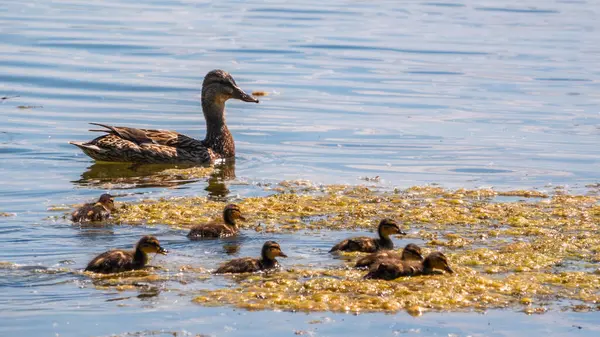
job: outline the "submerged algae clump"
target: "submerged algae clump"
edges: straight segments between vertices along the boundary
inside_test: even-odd
[[[600,296],[600,282],[593,265],[600,260],[600,213],[599,196],[549,195],[536,191],[520,191],[498,192],[490,189],[472,190],[447,190],[437,186],[414,187],[404,190],[386,191],[367,186],[316,186],[306,182],[286,182],[270,189],[273,194],[263,197],[252,197],[237,202],[247,220],[240,224],[242,228],[255,229],[259,223],[266,232],[294,232],[300,230],[332,230],[366,228],[373,229],[380,218],[391,217],[410,230],[408,237],[425,240],[424,251],[429,252],[442,247],[457,274],[417,277],[405,277],[392,281],[362,280],[365,272],[351,269],[307,270],[300,266],[295,270],[265,275],[235,278],[231,287],[204,291],[193,301],[206,305],[229,305],[249,309],[273,309],[307,311],[366,312],[380,311],[481,310],[492,308],[529,306],[526,312],[543,313],[546,308],[536,306],[568,301],[575,305],[583,304],[595,308]],[[114,218],[121,223],[142,223],[165,224],[180,228],[221,216],[224,203],[196,197],[165,199],[126,205]],[[340,263],[351,267],[361,254],[344,256]]]

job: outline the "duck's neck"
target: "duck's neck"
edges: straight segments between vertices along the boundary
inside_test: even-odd
[[[431,261],[427,258],[425,258],[421,265],[420,271],[424,274],[435,274],[434,269],[431,264]]]
[[[381,249],[393,249],[393,243],[389,236],[379,231],[379,242],[378,242],[380,250]]]
[[[259,262],[261,266],[261,269],[270,269],[276,267],[278,264],[277,260],[274,258],[270,258],[270,257],[263,253],[262,255],[261,253],[261,258]]]
[[[231,134],[226,125],[225,116],[224,114],[225,102],[216,101],[207,98],[202,100],[202,107],[206,122],[207,133],[203,142],[205,146],[211,149],[222,158],[227,158],[235,156],[235,147],[232,135]]]
[[[237,228],[236,222],[235,221],[228,213],[224,213],[223,218],[225,224],[231,227],[236,228]]]
[[[145,253],[140,249],[136,247],[136,251],[135,249],[133,260],[134,264],[141,268],[142,267],[144,267],[148,262],[148,255]]]

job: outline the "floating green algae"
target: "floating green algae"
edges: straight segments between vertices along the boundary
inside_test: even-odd
[[[193,300],[204,305],[229,305],[251,310],[268,309],[299,311],[369,312],[390,312],[405,310],[414,315],[425,311],[484,310],[491,308],[516,308],[528,314],[545,312],[551,305],[569,303],[574,311],[597,310],[600,299],[600,272],[596,263],[600,261],[600,212],[599,197],[591,195],[546,194],[542,192],[525,190],[498,192],[491,189],[465,190],[448,190],[435,186],[421,186],[392,191],[380,190],[373,186],[313,185],[307,182],[284,182],[274,186],[263,186],[273,194],[263,197],[253,197],[237,201],[247,221],[241,224],[242,228],[286,233],[301,230],[334,230],[364,228],[374,229],[379,218],[391,217],[399,221],[410,232],[407,237],[425,241],[424,252],[442,249],[449,259],[457,274],[399,278],[393,281],[364,280],[365,271],[350,268],[362,254],[345,254],[340,268],[328,270],[295,265],[294,269],[275,273],[224,277],[232,279],[230,287],[200,291]],[[200,197],[151,200],[123,205],[115,215],[114,221],[124,224],[164,224],[183,229],[219,216],[225,204]],[[180,271],[194,273],[193,269]]]

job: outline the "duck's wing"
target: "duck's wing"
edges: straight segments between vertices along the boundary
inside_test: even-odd
[[[101,254],[96,257],[91,261],[90,261],[85,270],[98,273],[112,273],[125,271],[133,269],[133,253],[127,251],[119,250],[112,250]]]
[[[257,259],[246,257],[248,258],[240,258],[229,261],[220,266],[215,272],[216,274],[231,273],[241,273],[256,272],[261,269],[259,261]]]
[[[345,251],[349,252],[356,251],[372,253],[377,251],[378,247],[375,241],[375,239],[367,237],[356,237],[344,240],[334,246],[329,252],[340,251]]]
[[[79,147],[85,153],[92,158],[100,161],[146,163],[179,163],[202,164],[212,162],[215,158],[215,154],[200,141],[173,131],[117,127],[95,123],[90,123],[105,128],[100,130],[94,129],[89,131],[108,133],[87,142],[69,142]]]
[[[89,124],[99,126],[105,129],[91,129],[92,132],[103,132],[115,135],[122,139],[130,141],[138,145],[147,144],[153,144],[177,147],[185,147],[191,141],[189,140],[198,141],[191,138],[173,131],[152,129],[144,129],[125,127],[113,126],[97,123],[91,123]]]

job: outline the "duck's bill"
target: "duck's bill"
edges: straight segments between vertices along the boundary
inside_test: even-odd
[[[232,98],[241,100],[245,102],[250,102],[259,103],[259,100],[250,95],[246,93],[240,88],[236,86],[235,88],[234,86],[234,90]]]
[[[454,272],[452,268],[448,266],[445,268],[445,271],[451,274],[455,273]]]
[[[246,218],[240,215],[239,218],[240,220],[245,221],[246,221]]]
[[[408,234],[404,231],[400,229],[398,229],[397,234],[400,235],[406,235]]]
[[[161,247],[160,247],[158,251],[156,252],[159,254],[163,255],[167,255],[168,251],[165,249]]]
[[[278,256],[286,258],[288,257],[286,254],[280,251],[278,255]]]

